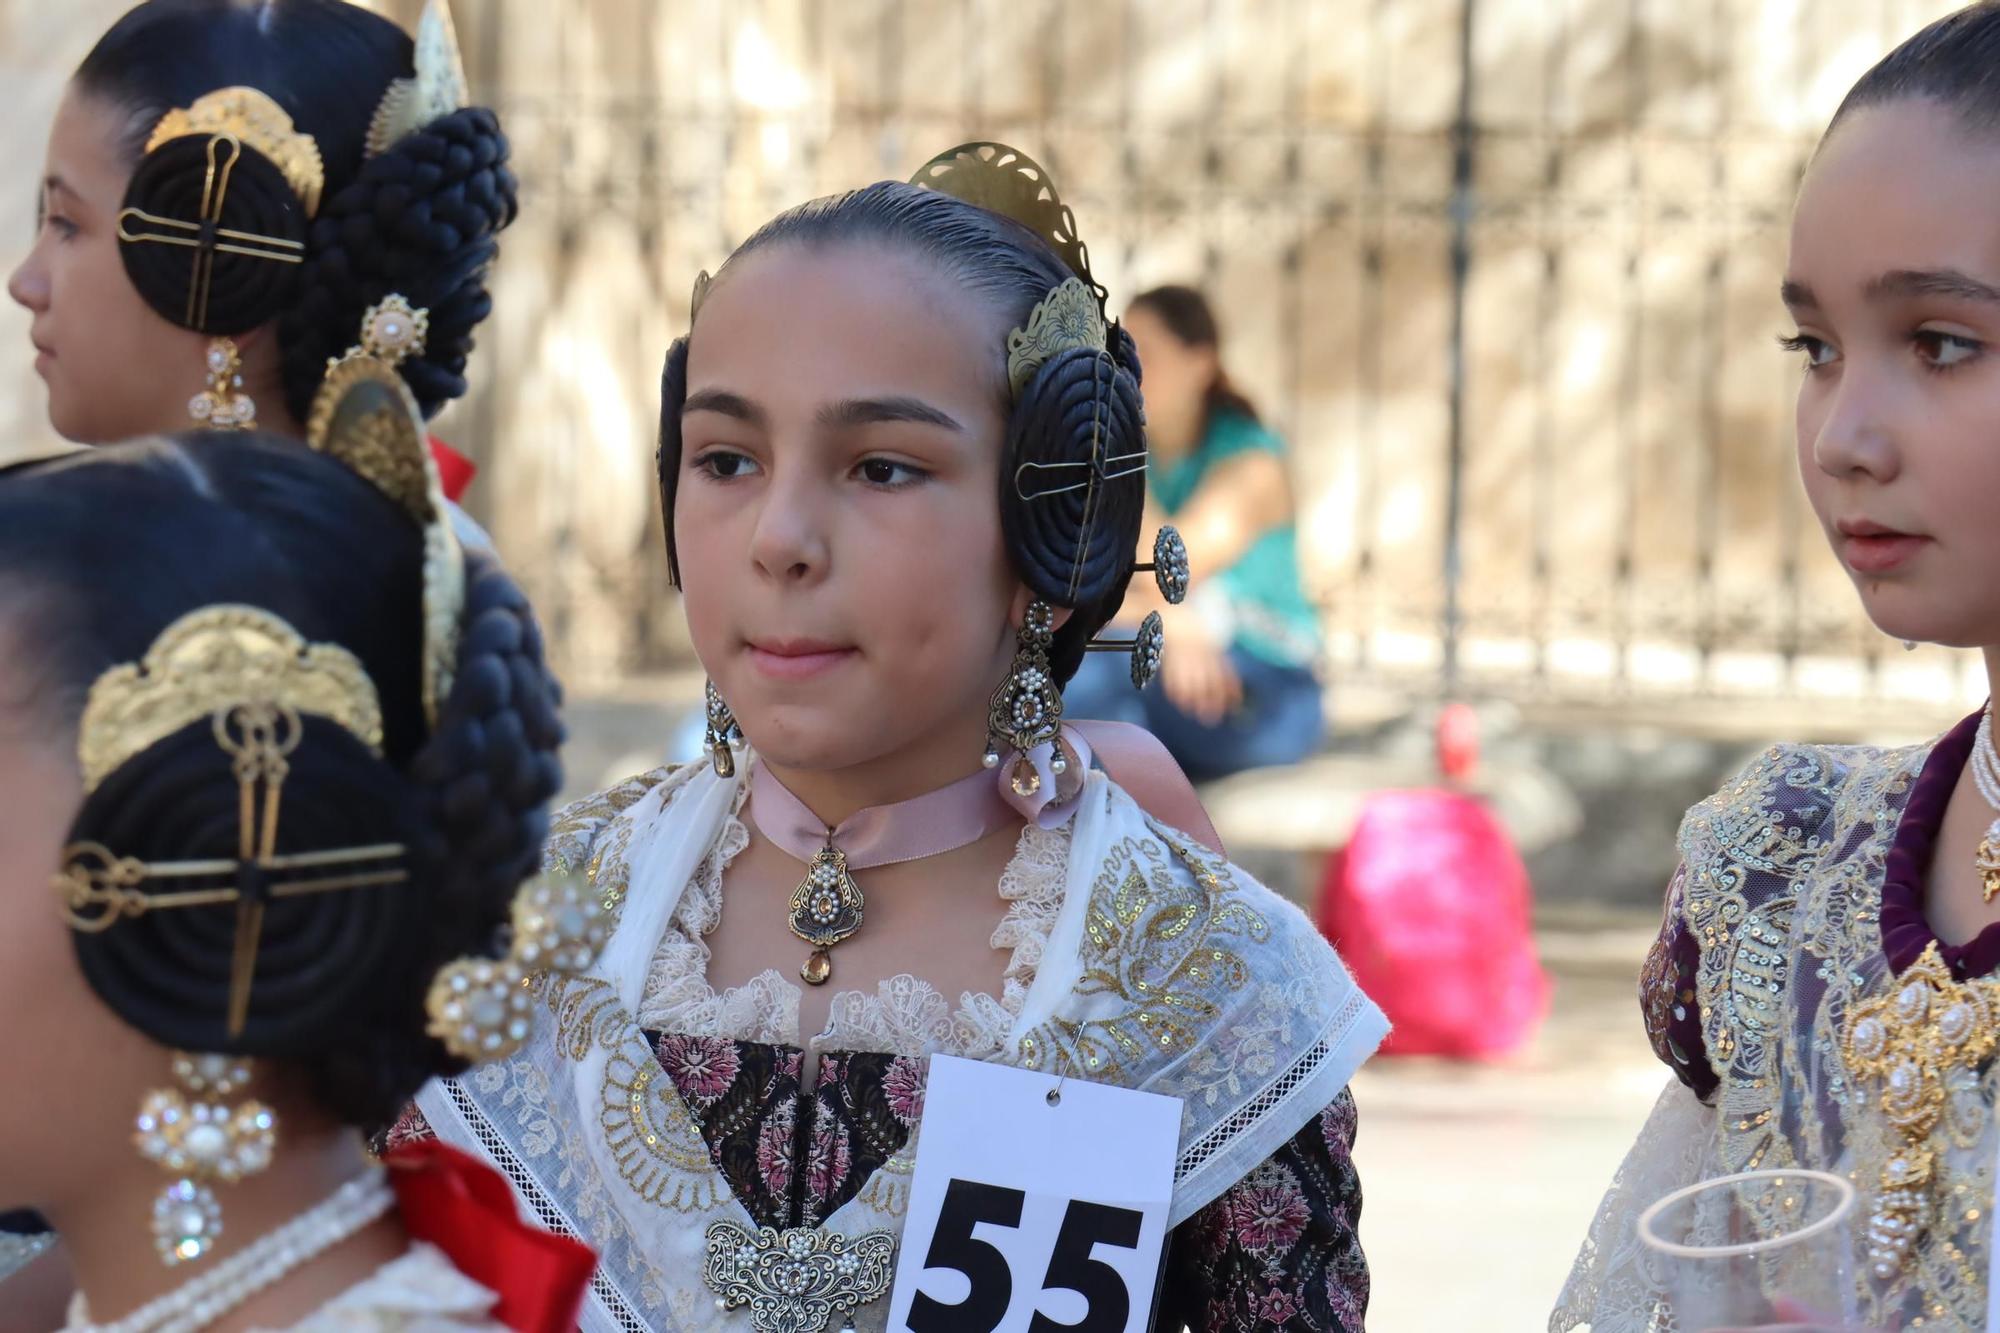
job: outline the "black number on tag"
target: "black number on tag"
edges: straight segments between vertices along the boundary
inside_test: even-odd
[[[944,1304],[921,1292],[914,1297],[905,1322],[911,1333],[991,1333],[1004,1318],[1012,1298],[1012,1277],[1004,1255],[989,1243],[975,1238],[972,1231],[980,1222],[1016,1229],[1020,1224],[1025,1198],[1023,1191],[956,1179],[950,1181],[925,1262],[925,1269],[949,1269],[963,1273],[971,1282],[967,1298],[956,1304]]]
[[[1130,1294],[1118,1270],[1091,1256],[1098,1243],[1131,1250],[1138,1246],[1143,1220],[1141,1212],[1078,1200],[1069,1204],[1043,1284],[1044,1291],[1066,1289],[1082,1294],[1087,1305],[1084,1320],[1074,1324],[1060,1323],[1037,1311],[1027,1333],[1122,1333],[1130,1314]]]
[[[1013,1295],[1013,1276],[1001,1251],[972,1234],[978,1224],[1019,1228],[1026,1197],[1023,1191],[959,1179],[950,1180],[925,1262],[925,1270],[945,1269],[964,1273],[971,1285],[965,1300],[946,1305],[921,1291],[914,1296],[905,1323],[910,1333],[991,1333],[1005,1317]],[[1142,1212],[1078,1200],[1069,1202],[1042,1286],[1043,1290],[1071,1290],[1085,1298],[1086,1316],[1076,1324],[1062,1324],[1037,1311],[1027,1333],[1122,1333],[1130,1316],[1130,1293],[1117,1269],[1092,1256],[1097,1244],[1136,1250],[1143,1225]]]

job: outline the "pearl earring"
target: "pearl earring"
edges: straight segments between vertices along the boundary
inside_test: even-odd
[[[207,387],[190,400],[189,413],[196,427],[227,430],[249,429],[256,421],[256,406],[251,397],[243,391],[240,352],[232,339],[220,336],[210,342],[206,355]]]
[[[209,1253],[223,1229],[222,1211],[209,1184],[214,1181],[233,1183],[268,1168],[275,1144],[277,1119],[268,1106],[253,1099],[232,1108],[222,1102],[249,1084],[249,1065],[234,1056],[174,1054],[174,1077],[194,1096],[192,1100],[177,1087],[149,1092],[136,1119],[135,1141],[142,1156],[178,1178],[156,1198],[152,1228],[160,1260],[169,1267],[199,1259]]]

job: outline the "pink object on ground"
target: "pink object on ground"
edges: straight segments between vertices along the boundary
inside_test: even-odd
[[[1494,1058],[1510,1052],[1530,1038],[1546,1013],[1551,983],[1538,963],[1531,926],[1532,892],[1524,866],[1504,827],[1478,799],[1458,790],[1383,791],[1366,797],[1348,845],[1328,859],[1315,917],[1363,987],[1394,1025],[1382,1053]],[[1442,765],[1451,778],[1468,773],[1478,749],[1470,711],[1454,705],[1439,720],[1438,747]]]

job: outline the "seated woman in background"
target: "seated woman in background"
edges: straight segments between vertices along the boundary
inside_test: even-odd
[[[1134,582],[1120,618],[1134,620],[1155,609],[1166,618],[1172,650],[1164,656],[1160,686],[1135,695],[1120,660],[1101,656],[1087,659],[1064,694],[1070,716],[1136,722],[1158,735],[1192,779],[1207,780],[1255,767],[1292,763],[1313,752],[1322,738],[1321,688],[1314,669],[1320,646],[1316,613],[1304,593],[1297,559],[1294,508],[1283,444],[1231,382],[1221,362],[1218,322],[1205,295],[1187,286],[1165,286],[1143,293],[1130,305],[1124,322],[1139,350],[1150,452],[1147,533],[1163,522],[1179,527],[1193,556],[1187,602],[1169,608],[1148,583]]]

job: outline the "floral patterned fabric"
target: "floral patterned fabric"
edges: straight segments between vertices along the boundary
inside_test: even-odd
[[[1371,1284],[1358,1233],[1362,1195],[1352,1156],[1357,1120],[1352,1093],[1343,1090],[1319,1117],[1255,1171],[1176,1230],[1171,1240],[1157,1329],[1191,1328],[1196,1333],[1308,1333],[1361,1333]]]

